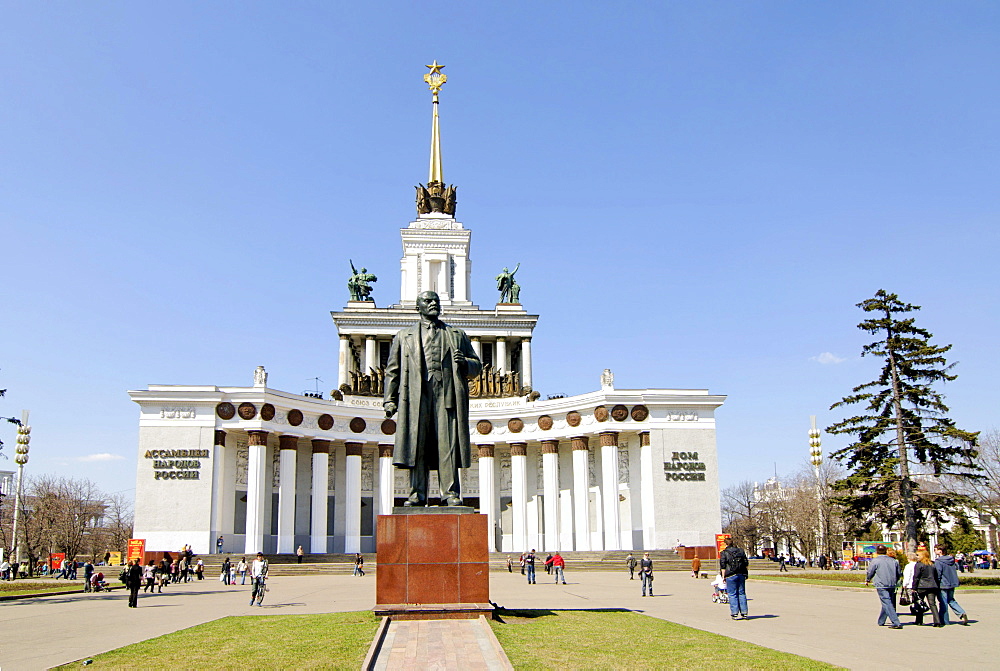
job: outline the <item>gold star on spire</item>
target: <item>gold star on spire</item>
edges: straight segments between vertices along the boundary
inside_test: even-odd
[[[440,71],[445,65],[439,65],[435,59],[433,64],[424,66],[431,70],[424,75],[424,80],[428,85],[433,95],[433,102],[437,103],[437,97],[442,85],[447,81],[447,75]]]

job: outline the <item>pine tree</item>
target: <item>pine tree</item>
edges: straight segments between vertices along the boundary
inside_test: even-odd
[[[829,433],[855,435],[855,442],[831,454],[846,464],[850,475],[832,484],[834,489],[843,493],[836,498],[848,515],[893,526],[902,521],[908,550],[915,549],[919,530],[928,514],[939,519],[941,512],[962,502],[961,497],[923,488],[916,475],[925,480],[947,474],[958,478],[977,479],[976,448],[978,434],[960,429],[946,416],[949,409],[931,385],[956,379],[944,356],[952,347],[931,345],[932,334],[914,324],[914,318],[899,319],[899,315],[915,311],[921,307],[900,302],[897,295],[880,290],[857,306],[873,316],[860,323],[859,328],[880,338],[862,349],[862,356],[877,356],[885,361],[878,379],[853,388],[853,394],[834,404],[831,408],[859,404],[864,406],[862,413],[826,428]]]

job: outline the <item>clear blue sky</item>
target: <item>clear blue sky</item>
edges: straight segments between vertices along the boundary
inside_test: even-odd
[[[953,347],[959,378],[943,390],[959,425],[973,431],[998,425],[997,301],[1000,8],[995,2],[734,2],[683,3],[4,2],[0,7],[0,238],[3,243],[0,325],[0,416],[32,411],[31,471],[90,477],[110,492],[133,487],[138,411],[125,392],[152,383],[246,385],[262,363],[273,387],[298,392],[319,375],[328,391],[336,380],[337,339],[328,311],[345,306],[349,257],[379,275],[374,296],[381,306],[398,300],[399,229],[414,217],[412,185],[426,179],[430,107],[423,66],[435,59],[447,66],[441,109],[446,180],[459,186],[458,218],[473,230],[473,299],[485,306],[497,300],[492,279],[501,267],[521,262],[522,302],[541,317],[534,342],[536,387],[544,394],[592,392],[604,367],[614,369],[618,387],[704,388],[730,397],[717,416],[722,485],[796,470],[806,457],[810,413],[825,426],[842,416],[827,407],[875,373],[875,362],[857,356],[866,339],[855,304],[883,288],[924,307],[918,322]],[[15,427],[4,424],[5,454],[12,456]],[[823,436],[826,449],[844,444],[844,438]]]

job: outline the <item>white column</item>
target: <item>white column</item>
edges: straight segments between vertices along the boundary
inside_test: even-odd
[[[654,475],[652,449],[650,445],[650,435],[648,431],[639,433],[640,441],[640,482],[642,513],[643,549],[656,549],[655,532],[654,489],[653,487]]]
[[[591,550],[589,506],[588,436],[584,436],[572,437],[573,461],[573,493],[576,551],[587,551]]]
[[[526,442],[510,443],[511,451],[513,533],[512,540],[515,551],[525,551],[530,549],[527,545],[528,541],[527,534],[527,473]]]
[[[226,536],[232,532],[232,528],[225,529],[224,516],[225,505],[230,498],[227,494],[224,477],[224,471],[225,461],[224,456],[226,435],[226,431],[216,429],[212,459],[213,476],[212,485],[212,548],[216,549],[215,540],[220,534],[224,536],[223,551],[226,547]]]
[[[480,513],[487,515],[488,523],[488,543],[489,551],[500,551],[496,544],[496,529],[498,498],[496,493],[494,471],[494,444],[478,444],[479,458],[478,464],[479,472],[479,483]]]
[[[467,276],[467,259],[463,254],[455,257],[456,264],[455,275],[455,287],[454,296],[452,297],[453,301],[458,301],[467,302],[471,300],[468,289]]]
[[[531,342],[531,337],[521,339],[521,382],[522,386],[533,387],[532,378]]]
[[[338,387],[349,382],[350,349],[349,346],[349,336],[341,333],[340,337],[339,350]]]
[[[604,537],[604,550],[621,550],[621,542],[619,504],[618,432],[602,432],[600,435],[601,447],[602,477],[602,490],[604,521],[603,527]]]
[[[505,337],[501,336],[496,339],[496,354],[494,363],[494,367],[500,374],[508,372],[506,341]]]
[[[544,550],[549,551],[555,551],[559,549],[558,520],[559,501],[558,440],[542,440],[543,479],[544,523]]]
[[[475,352],[482,362],[482,348],[481,337],[477,336],[471,336],[470,338],[472,346]]]
[[[327,535],[328,525],[328,481],[330,440],[313,439],[312,446],[311,526],[310,545],[310,554],[324,554],[328,552]]]
[[[377,370],[378,368],[377,341],[374,335],[365,336],[365,364],[366,368],[363,374],[370,375],[372,370]]]
[[[361,526],[361,459],[363,443],[357,442],[346,442],[346,482],[344,499],[346,516],[345,527],[345,553],[357,553],[361,551],[361,542],[360,538]]]
[[[265,526],[264,513],[265,507],[266,457],[267,431],[251,430],[248,433],[248,474],[246,518],[245,555],[250,556],[264,550],[263,539]]]
[[[394,445],[391,443],[378,445],[379,459],[379,514],[384,515],[391,515],[394,501],[394,469],[392,460]]]
[[[278,534],[277,553],[282,554],[290,554],[295,551],[294,540],[296,463],[298,436],[290,435],[281,435],[279,439],[279,469]]]

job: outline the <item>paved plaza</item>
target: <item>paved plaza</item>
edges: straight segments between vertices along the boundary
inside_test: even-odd
[[[568,585],[555,585],[540,571],[537,585],[528,585],[520,573],[492,573],[491,589],[495,603],[508,608],[568,609],[628,608],[658,618],[855,669],[899,669],[949,667],[967,669],[996,668],[995,633],[1000,617],[1000,601],[996,593],[959,590],[958,599],[969,613],[971,626],[954,625],[941,629],[911,626],[912,617],[902,615],[903,631],[874,626],[879,606],[874,592],[749,580],[747,587],[751,620],[731,621],[727,606],[712,603],[710,581],[693,579],[681,572],[660,572],[655,580],[656,597],[642,598],[639,580],[629,581],[626,572],[573,572],[571,565],[567,571]],[[363,578],[345,576],[274,577],[269,582],[271,589],[262,608],[249,607],[249,586],[226,587],[215,579],[170,586],[164,594],[140,595],[138,609],[126,608],[126,592],[43,597],[0,603],[0,668],[4,671],[43,669],[229,615],[304,614],[366,610],[374,606],[374,572]]]

